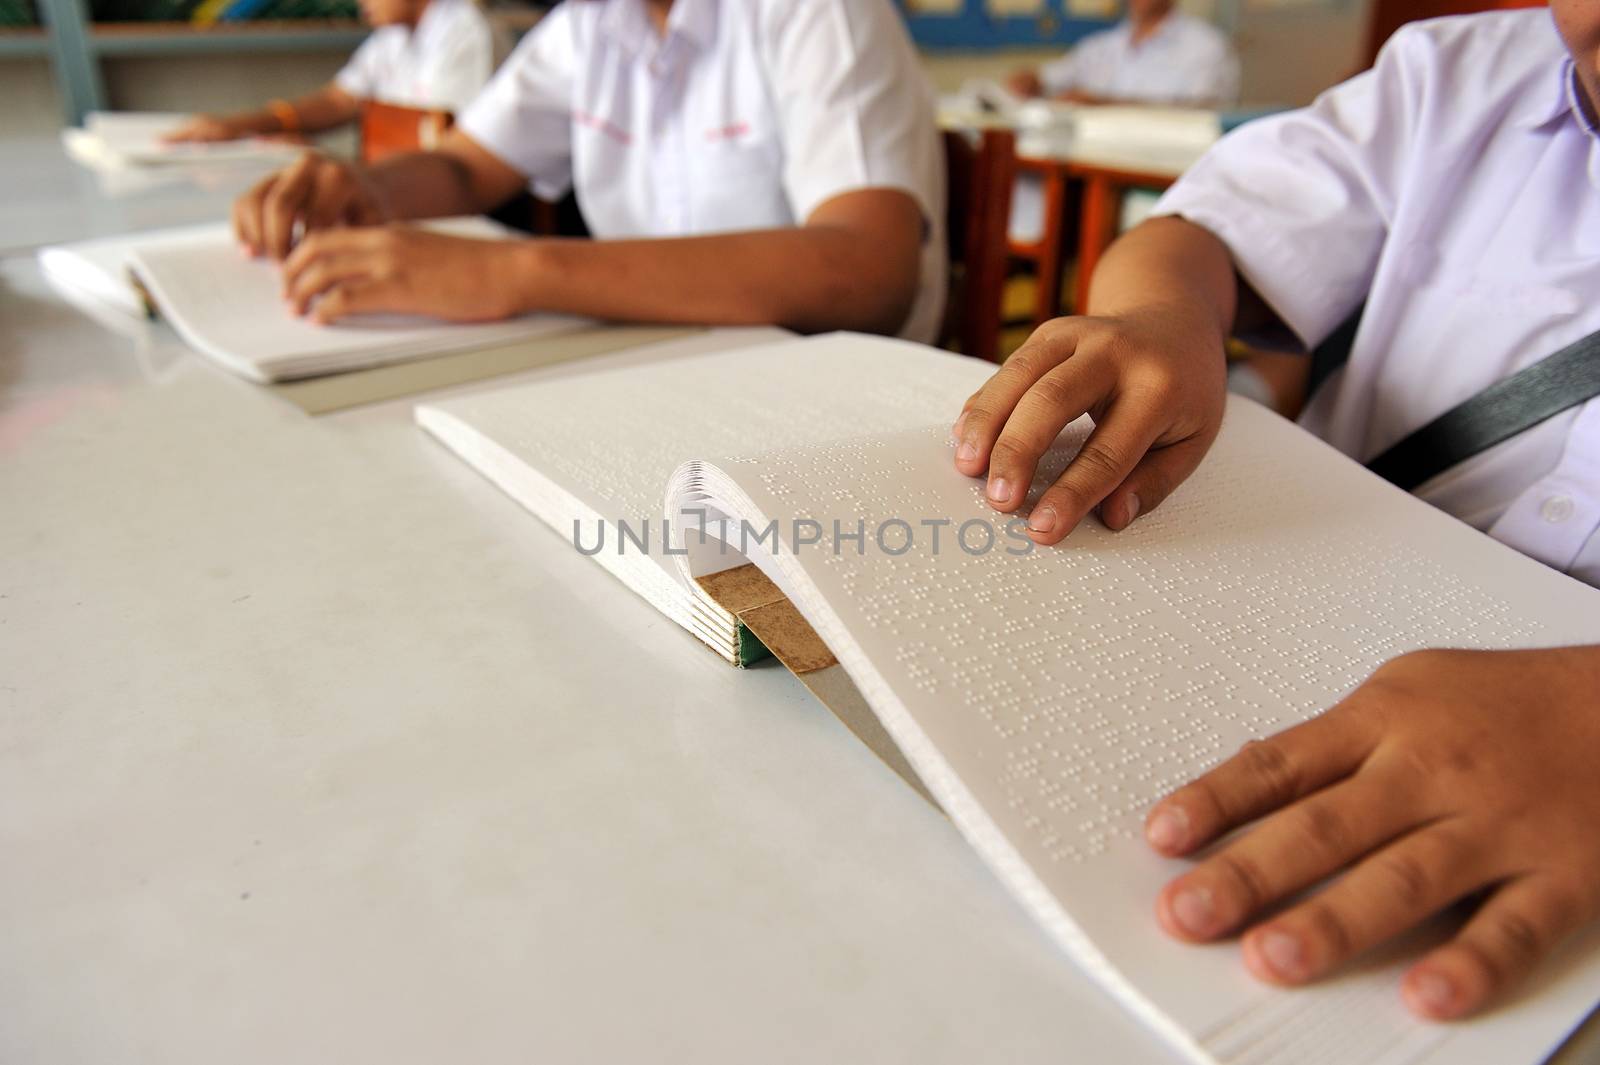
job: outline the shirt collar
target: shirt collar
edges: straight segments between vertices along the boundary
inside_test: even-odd
[[[664,40],[659,37],[643,0],[607,0],[606,9],[597,23],[598,28],[616,43],[637,55],[652,56],[658,47],[676,37],[703,48],[713,43],[716,25],[716,0],[675,0],[669,12]]]
[[[705,48],[711,46],[715,40],[717,9],[716,0],[675,0],[668,19],[668,34],[681,34],[698,47]]]
[[[1530,94],[1531,98],[1518,119],[1518,125],[1529,130],[1539,129],[1570,116],[1584,131],[1594,134],[1598,132],[1585,113],[1582,100],[1582,89],[1576,74],[1575,64],[1569,55],[1563,62],[1557,77],[1545,90]]]
[[[1170,36],[1176,32],[1178,13],[1175,8],[1166,13],[1161,19],[1152,33],[1142,41],[1135,45],[1133,40],[1134,28],[1130,20],[1124,19],[1117,27],[1125,41],[1131,46],[1142,47]]]

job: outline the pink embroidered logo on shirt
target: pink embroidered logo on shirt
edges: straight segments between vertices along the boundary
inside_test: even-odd
[[[709,129],[706,134],[706,141],[713,142],[739,139],[749,135],[750,129],[748,122],[740,121]]]
[[[633,139],[630,133],[610,121],[580,109],[574,109],[573,114],[573,120],[577,124],[597,131],[624,145],[631,145]]]

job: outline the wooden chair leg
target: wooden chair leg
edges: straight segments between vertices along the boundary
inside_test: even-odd
[[[1122,189],[1121,185],[1104,175],[1095,175],[1087,178],[1084,184],[1081,229],[1079,236],[1077,276],[1074,295],[1074,313],[1081,314],[1086,312],[1092,276],[1099,259],[1115,237]]]
[[[1063,261],[1066,208],[1068,190],[1066,173],[1060,168],[1052,168],[1046,176],[1044,189],[1045,207],[1044,223],[1037,247],[1037,283],[1033,324],[1035,328],[1060,315],[1060,295],[1064,266]]]

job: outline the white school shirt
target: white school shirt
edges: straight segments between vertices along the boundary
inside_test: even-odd
[[[493,70],[493,35],[486,18],[470,0],[430,0],[415,28],[399,25],[380,26],[365,40],[335,77],[335,83],[351,95],[384,103],[433,110],[463,111],[488,81]]]
[[[566,0],[527,35],[458,125],[467,135],[528,177],[536,194],[555,199],[573,185],[590,231],[603,238],[691,235],[798,226],[819,205],[843,193],[865,188],[896,188],[911,195],[923,211],[926,226],[918,296],[899,334],[912,340],[931,341],[938,330],[945,288],[944,165],[931,95],[904,28],[888,0],[675,0],[664,35],[658,33],[641,0]]]
[[[1039,78],[1048,95],[1075,90],[1114,99],[1176,104],[1209,102],[1227,104],[1236,101],[1239,91],[1241,67],[1225,34],[1205,21],[1174,11],[1166,16],[1151,35],[1136,44],[1129,21],[1087,36],[1064,56],[1039,68]]]
[[[1582,111],[1573,68],[1546,8],[1434,20],[1404,27],[1383,50],[1375,68],[1325,93],[1307,109],[1250,123],[1224,139],[1163,198],[1155,213],[1181,215],[1221,237],[1243,276],[1305,345],[1314,347],[1366,300],[1349,363],[1317,391],[1301,422],[1358,461],[1368,461],[1411,432],[1484,388],[1600,328],[1600,139]],[[1594,585],[1600,583],[1600,400],[1593,399],[1479,455],[1421,486],[1416,494],[1522,552]]]

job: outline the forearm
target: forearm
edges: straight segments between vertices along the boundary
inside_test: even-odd
[[[862,233],[827,226],[792,228],[683,238],[605,241],[533,241],[521,246],[521,264],[517,271],[520,308],[550,310],[612,319],[719,324],[775,324],[803,332],[849,329],[892,334],[903,324],[916,293],[917,266],[894,254],[880,254]]]
[[[494,198],[477,188],[471,170],[457,158],[442,151],[419,151],[393,156],[363,171],[387,217],[394,219],[418,219],[483,213],[498,205],[502,198]]]
[[[1165,217],[1148,220],[1120,237],[1103,256],[1094,273],[1086,311],[1091,315],[1112,316],[1145,310],[1160,309],[1198,318],[1225,335],[1233,327],[1238,301],[1238,290],[1233,263],[1226,245],[1207,230],[1178,217]]]
[[[289,102],[294,114],[293,122],[285,122],[285,116],[270,107],[229,116],[224,120],[242,135],[291,133],[296,132],[316,133],[346,125],[357,117],[360,105],[355,98],[336,85],[330,84],[318,90]]]

